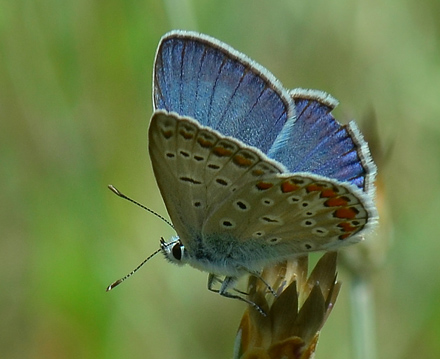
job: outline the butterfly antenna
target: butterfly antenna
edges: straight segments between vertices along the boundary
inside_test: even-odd
[[[156,212],[149,208],[145,206],[125,195],[112,185],[108,185],[108,188],[114,193],[118,196],[127,200],[146,210],[162,220],[174,229],[174,227],[172,223],[162,216]],[[135,272],[138,269],[136,268]]]
[[[161,247],[145,259],[133,270],[128,274],[122,278],[117,280],[107,287],[106,290],[107,292],[111,290],[133,275],[136,272],[149,260],[162,250],[162,247]]]

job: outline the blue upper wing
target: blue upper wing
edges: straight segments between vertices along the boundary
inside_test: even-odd
[[[349,182],[364,190],[368,191],[374,179],[376,168],[371,159],[367,145],[353,121],[347,125],[342,125],[336,121],[330,112],[337,105],[337,101],[330,96],[318,91],[297,89],[291,92],[295,105],[297,117],[288,136],[282,141],[276,141],[267,155],[272,158],[282,163],[291,172],[308,172],[317,174],[344,182]]]
[[[167,34],[161,39],[155,59],[153,86],[153,97],[155,109],[162,109],[194,118],[203,125],[208,126],[227,136],[235,137],[248,145],[256,147],[266,153],[287,123],[293,121],[294,107],[288,92],[281,86],[274,76],[265,69],[237,51],[213,38],[194,32],[174,31]]]

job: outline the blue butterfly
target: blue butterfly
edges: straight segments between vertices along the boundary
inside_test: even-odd
[[[329,95],[319,91],[302,89],[286,90],[270,72],[244,55],[218,40],[196,32],[172,31],[164,36],[159,43],[154,66],[153,93],[154,110],[149,129],[149,151],[157,183],[178,236],[168,242],[162,241],[161,249],[169,260],[178,264],[187,264],[209,273],[208,288],[224,296],[248,300],[231,292],[237,278],[245,274],[259,274],[263,267],[314,251],[330,251],[360,241],[364,235],[378,220],[374,200],[374,181],[376,170],[366,143],[354,122],[344,125],[339,124],[330,113],[338,102]],[[221,289],[213,290],[218,281]]]

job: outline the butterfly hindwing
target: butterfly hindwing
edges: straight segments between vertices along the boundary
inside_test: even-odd
[[[352,185],[340,183],[323,177],[307,173],[296,174],[277,174],[265,176],[261,179],[248,182],[235,191],[207,218],[202,231],[208,236],[217,233],[232,233],[233,237],[242,242],[253,241],[261,242],[261,248],[268,244],[278,247],[277,253],[281,256],[289,257],[310,251],[334,249],[361,240],[360,233],[371,226],[373,204],[362,191]]]
[[[269,156],[284,164],[291,173],[302,172],[313,173],[340,181],[352,183],[366,192],[370,191],[376,172],[376,168],[372,160],[366,143],[354,122],[344,125],[335,120],[331,113],[338,103],[333,97],[321,91],[300,89],[294,89],[290,93],[296,109],[296,119],[289,134],[281,146],[276,144],[269,150]]]

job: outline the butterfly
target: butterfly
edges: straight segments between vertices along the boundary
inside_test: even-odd
[[[208,288],[224,296],[250,301],[233,292],[237,278],[245,274],[259,274],[263,267],[314,251],[330,251],[361,241],[365,234],[378,221],[374,200],[374,182],[376,168],[362,135],[354,122],[342,126],[331,114],[338,101],[326,93],[314,90],[296,89],[289,91],[267,70],[243,54],[214,38],[195,32],[175,30],[164,35],[160,41],[154,63],[153,88],[154,111],[149,128],[149,151],[156,181],[177,235],[167,242],[161,241],[161,250],[172,263],[189,265],[209,273]],[[219,290],[214,289],[214,284],[220,284]]]

